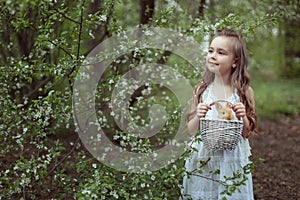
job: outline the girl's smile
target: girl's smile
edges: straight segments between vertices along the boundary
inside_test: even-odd
[[[232,68],[235,61],[235,57],[233,53],[232,52],[230,44],[230,38],[226,37],[219,36],[212,40],[211,45],[210,45],[206,59],[206,64],[209,71],[222,76],[228,77],[231,73]]]
[[[219,64],[209,61],[208,60],[208,64],[212,65],[216,65],[217,66]]]

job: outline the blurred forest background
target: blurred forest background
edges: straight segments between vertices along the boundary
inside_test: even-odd
[[[205,35],[211,35],[215,29],[228,27],[241,30],[246,40],[250,56],[250,70],[252,83],[255,93],[256,106],[261,128],[277,125],[272,121],[284,120],[293,122],[292,133],[298,133],[299,118],[300,98],[300,0],[265,0],[261,1],[251,0],[192,0],[91,0],[75,1],[65,0],[61,1],[53,0],[0,0],[0,100],[0,199],[125,199],[178,199],[183,175],[183,158],[158,171],[150,173],[132,174],[118,171],[103,165],[91,156],[81,143],[74,124],[72,112],[72,100],[73,84],[78,68],[91,49],[109,37],[141,25],[152,27],[169,28],[195,38],[198,42],[202,42]],[[104,114],[109,115],[108,106],[103,100],[111,95],[111,91],[105,89],[128,69],[125,64],[107,72],[99,88],[102,98],[98,99]],[[185,65],[179,65],[179,69],[188,76],[194,85],[199,79],[200,73],[185,71]],[[264,199],[262,193],[268,193],[261,184],[256,182],[261,188],[255,187],[256,199]],[[155,60],[168,63],[169,54],[165,53],[159,57],[152,56]],[[108,125],[106,129],[119,136],[126,134]],[[291,198],[299,197],[293,189]],[[265,147],[261,145],[259,150],[263,151]],[[205,54],[205,48],[199,55]],[[170,128],[164,131],[176,131]],[[295,173],[300,174],[292,170],[288,173]],[[176,116],[169,119],[175,121]],[[286,129],[292,128],[287,124]],[[136,62],[137,58],[130,58]],[[107,123],[111,122],[109,117]]]

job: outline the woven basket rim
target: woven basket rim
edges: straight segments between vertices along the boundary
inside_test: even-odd
[[[208,118],[204,117],[206,118],[200,118],[200,121],[206,120],[209,121],[215,121],[226,122],[230,122],[228,123],[233,122],[238,122],[243,123],[243,120],[236,119],[230,120],[223,119],[213,118]]]

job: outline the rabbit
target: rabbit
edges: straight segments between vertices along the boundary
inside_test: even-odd
[[[233,120],[234,118],[232,111],[230,107],[230,105],[227,101],[225,109],[220,103],[215,103],[216,108],[218,113],[218,118],[220,119],[229,120]]]

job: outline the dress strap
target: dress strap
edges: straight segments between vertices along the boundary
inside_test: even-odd
[[[212,96],[212,91],[211,87],[212,88],[211,84],[209,84],[203,93],[201,99],[202,97],[202,102],[207,103],[211,103],[209,102],[213,101]]]
[[[234,88],[233,99],[234,104],[235,102],[239,102],[240,100],[240,98],[237,91],[237,88]]]

